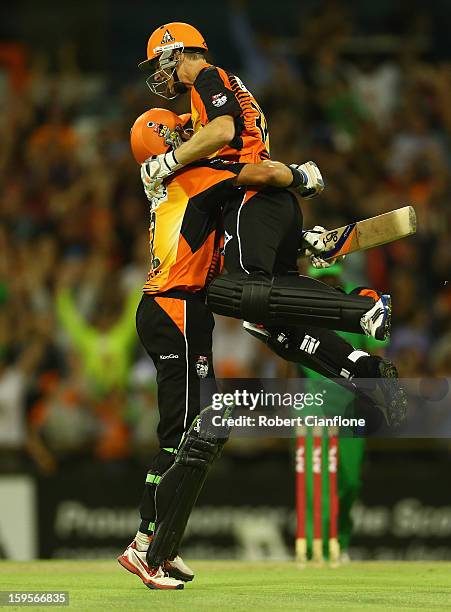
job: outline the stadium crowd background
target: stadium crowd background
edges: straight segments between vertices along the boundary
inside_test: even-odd
[[[28,28],[3,21],[0,49],[0,355],[0,471],[28,470],[51,475],[63,465],[85,458],[111,463],[133,460],[145,462],[154,445],[157,417],[153,366],[138,344],[133,315],[147,270],[148,205],[129,146],[129,131],[134,119],[146,109],[165,102],[152,96],[134,66],[143,58],[148,34],[162,21],[178,18],[189,21],[189,14],[149,10],[147,14],[130,14],[125,29],[137,20],[142,34],[117,70],[88,55],[94,29],[87,29],[84,44],[81,19],[74,19],[80,31],[71,39],[35,46],[39,17],[33,30],[31,4],[23,1]],[[306,226],[319,223],[329,228],[413,203],[420,221],[417,237],[346,259],[344,280],[359,284],[367,283],[394,294],[394,332],[388,352],[399,366],[401,376],[451,375],[451,248],[451,59],[439,31],[437,14],[405,12],[403,22],[385,6],[385,23],[368,14],[363,22],[346,2],[306,3],[313,10],[265,27],[254,3],[227,4],[221,37],[216,39],[212,16],[192,20],[209,40],[212,61],[236,72],[256,95],[269,121],[272,158],[288,163],[316,160],[328,184],[323,196],[304,204]],[[218,320],[215,336],[216,370],[219,376],[274,376],[287,370],[232,320]],[[170,107],[181,112],[188,111],[186,97]],[[92,13],[98,21],[102,1]],[[108,55],[108,36],[102,50]]]

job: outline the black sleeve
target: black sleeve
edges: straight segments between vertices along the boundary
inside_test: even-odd
[[[195,80],[194,87],[199,94],[206,110],[207,116],[210,121],[219,116],[229,115],[235,118],[241,114],[241,108],[233,92],[227,88],[218,71],[215,67],[210,67],[203,70]]]

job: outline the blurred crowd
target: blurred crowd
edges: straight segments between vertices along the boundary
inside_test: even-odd
[[[113,87],[108,75],[79,69],[76,47],[67,43],[52,55],[35,52],[31,58],[22,46],[8,45],[8,55],[15,58],[0,76],[0,470],[26,465],[49,475],[61,465],[85,457],[111,462],[145,458],[155,445],[157,416],[154,367],[139,345],[133,316],[146,274],[148,206],[129,147],[129,130],[135,118],[149,107],[166,105],[164,100],[152,97],[144,82],[133,75],[123,88]],[[417,236],[345,260],[343,280],[358,285],[367,283],[393,294],[395,312],[393,337],[387,351],[399,365],[403,377],[451,374],[451,287],[448,281],[451,264],[451,63],[429,61],[415,29],[388,49],[370,45],[355,49],[352,16],[336,10],[304,21],[298,37],[282,40],[253,27],[251,18],[238,2],[231,7],[228,27],[241,64],[223,66],[236,72],[257,97],[269,121],[272,157],[286,163],[316,160],[328,183],[323,196],[304,204],[305,224],[335,227],[412,203],[417,210],[419,230]],[[242,332],[238,321],[218,320],[215,333],[216,369],[219,376],[286,375],[289,370]],[[186,97],[170,107],[179,112],[189,111]]]

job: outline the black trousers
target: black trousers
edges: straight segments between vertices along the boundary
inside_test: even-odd
[[[155,296],[144,294],[137,310],[136,319],[137,331],[142,344],[154,362],[157,371],[158,401],[160,420],[157,432],[161,448],[177,448],[185,432],[199,413],[200,403],[200,381],[205,378],[214,378],[214,372],[212,356],[212,333],[214,326],[213,315],[206,305],[202,294],[191,294],[187,292],[169,292],[165,295]]]
[[[238,191],[237,197],[226,205],[224,211],[225,244],[224,251],[224,268],[228,273],[241,272],[262,272],[268,275],[281,274],[297,270],[297,253],[300,243],[303,220],[300,208],[294,194],[287,190],[265,189],[246,201],[247,192],[243,189]]]
[[[247,200],[247,191],[243,188],[235,199],[225,205],[224,218],[225,237],[224,258],[224,267],[227,273],[247,273],[260,272],[268,276],[288,274],[294,272],[297,276],[297,260],[303,226],[303,217],[298,203],[293,193],[288,190],[265,189]],[[334,331],[306,325],[297,325],[272,328],[267,328],[275,338],[281,333],[285,333],[289,341],[290,349],[284,353],[274,342],[267,345],[279,355],[313,369],[330,378],[348,378],[357,374],[356,363],[358,358],[366,353],[356,350]],[[293,281],[302,285],[302,280],[293,275]]]

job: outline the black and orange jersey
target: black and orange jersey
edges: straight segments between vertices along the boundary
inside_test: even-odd
[[[244,165],[218,159],[197,161],[185,167],[167,180],[160,198],[151,202],[149,237],[151,265],[143,291],[148,294],[162,293],[174,289],[193,292],[203,289],[208,281],[220,271],[220,259],[219,252],[222,246],[221,204],[230,197],[235,189],[234,180]]]
[[[253,96],[238,77],[214,66],[208,65],[198,75],[191,89],[191,114],[194,132],[196,132],[216,117],[230,114],[235,120],[235,137],[229,144],[221,149],[212,156],[244,163],[258,163],[269,158],[269,138],[267,124],[264,114]]]

